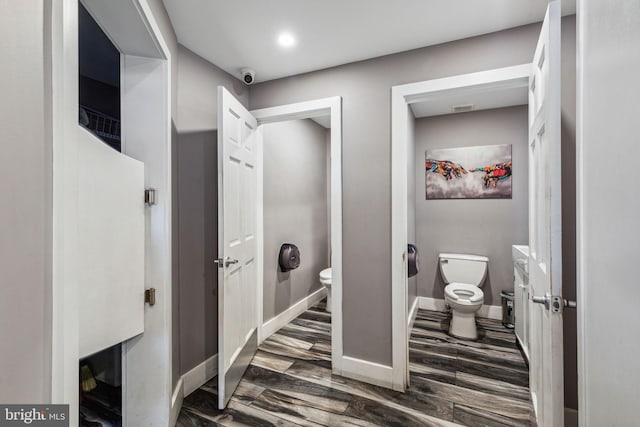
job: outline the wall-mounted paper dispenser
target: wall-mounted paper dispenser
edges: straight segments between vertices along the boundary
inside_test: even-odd
[[[419,262],[418,251],[416,246],[412,244],[408,244],[408,248],[407,252],[408,256],[408,276],[409,278],[413,277],[417,275],[419,271]]]
[[[299,267],[300,263],[300,253],[298,248],[296,245],[289,243],[283,243],[280,249],[279,258],[279,265],[281,272],[286,272],[290,271]]]

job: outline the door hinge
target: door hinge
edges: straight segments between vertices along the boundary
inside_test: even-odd
[[[149,206],[152,206],[157,204],[157,190],[154,188],[148,188],[150,189],[145,189],[144,196],[145,203]]]
[[[144,298],[144,302],[149,304],[150,306],[154,306],[156,301],[156,289],[154,288],[150,288],[145,290]]]

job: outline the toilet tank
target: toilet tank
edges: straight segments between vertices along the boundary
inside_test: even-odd
[[[439,260],[440,270],[443,278],[446,283],[464,283],[482,287],[486,276],[488,262],[488,258],[483,256],[462,254],[440,253]]]

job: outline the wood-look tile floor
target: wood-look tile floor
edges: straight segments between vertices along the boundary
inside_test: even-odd
[[[529,398],[527,366],[515,344],[513,332],[503,327],[499,321],[478,318],[480,339],[472,342],[448,336],[448,314],[423,310],[418,312],[410,340],[410,387],[404,394],[331,374],[330,314],[325,312],[322,302],[301,315],[268,339],[260,347],[225,411],[216,410],[216,378],[185,398],[177,426],[311,426],[525,426],[532,425],[532,408]]]

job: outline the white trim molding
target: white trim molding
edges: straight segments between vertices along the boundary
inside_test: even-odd
[[[218,371],[218,354],[215,354],[190,370],[180,377],[175,387],[171,398],[170,417],[170,426],[172,427],[176,425],[183,403],[184,398],[192,393],[215,377]]]
[[[476,314],[477,317],[479,317],[497,320],[502,320],[502,306],[488,305],[482,305],[480,309]]]
[[[428,297],[422,297],[418,296],[417,299],[419,304],[419,308],[424,310],[439,311],[443,312],[448,310],[447,309],[444,299],[439,299]]]
[[[393,384],[393,372],[392,367],[347,356],[343,356],[342,361],[342,376],[365,382],[371,384],[388,388],[392,388]]]
[[[444,312],[448,310],[444,299],[440,299],[428,297],[417,297],[419,308],[427,310]],[[497,320],[502,320],[502,307],[493,305],[482,305],[478,312],[477,311],[476,316],[479,317]]]
[[[409,313],[408,320],[408,332],[410,335],[419,307],[420,309],[419,305],[420,297],[416,297],[416,298]]]
[[[326,296],[326,288],[322,287],[306,297],[294,304],[284,311],[269,320],[260,326],[259,327],[261,330],[258,335],[262,338],[259,341],[260,344],[270,336],[289,323],[309,308],[315,305]]]
[[[576,409],[565,407],[564,410],[564,426],[567,427],[578,427],[579,423],[578,410]]]
[[[330,121],[331,195],[331,257],[332,279],[332,330],[331,334],[332,344],[332,373],[342,375],[343,345],[342,322],[342,240],[343,236],[342,227],[342,100],[340,96],[332,97],[285,105],[254,110],[250,113],[262,124],[330,115]],[[262,147],[258,147],[258,159],[257,163],[259,180],[258,189],[258,219],[257,242],[258,248],[262,246],[264,239],[264,230],[262,204],[262,184],[263,162]],[[263,289],[262,260],[258,259],[258,266],[260,273],[258,277],[258,303],[257,311],[258,319],[263,320],[263,300],[262,296]],[[264,339],[259,328],[258,336],[259,342]],[[262,257],[260,251],[258,256]]]
[[[392,344],[393,389],[402,391],[406,390],[408,371],[408,302],[408,281],[406,271],[407,225],[408,215],[407,182],[408,128],[411,117],[410,104],[431,101],[463,92],[481,92],[491,96],[491,92],[500,89],[521,87],[527,90],[532,67],[531,62],[515,66],[395,86],[391,89],[392,116],[391,189],[391,240]],[[495,315],[495,310],[487,310],[487,314]]]
[[[190,370],[181,377],[181,380],[183,384],[183,393],[184,397],[189,395],[215,377],[218,372],[218,354],[215,354]]]
[[[171,401],[170,418],[170,427],[174,427],[176,425],[182,406],[184,398],[184,382],[182,376],[178,381],[173,392]]]

